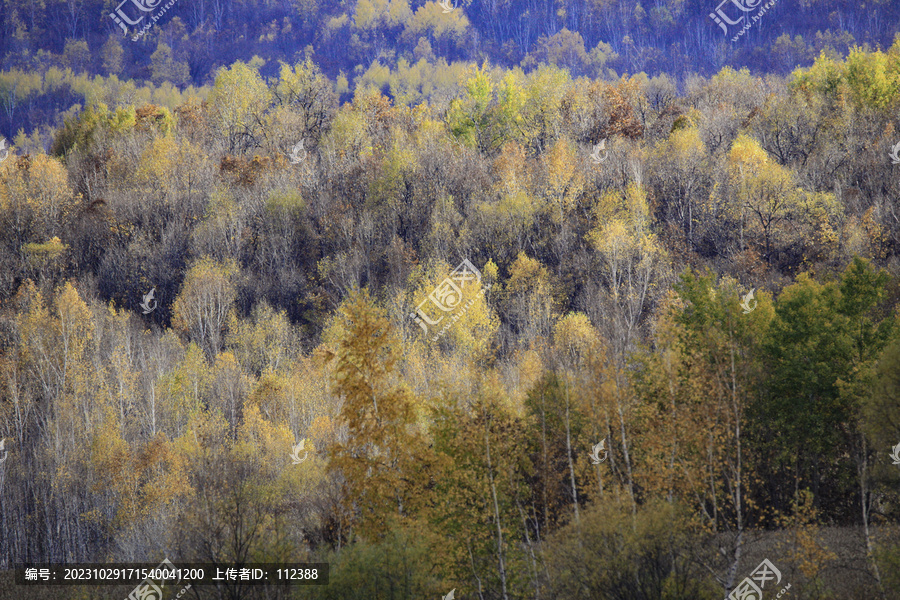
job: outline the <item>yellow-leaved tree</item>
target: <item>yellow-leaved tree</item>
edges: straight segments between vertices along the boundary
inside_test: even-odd
[[[263,134],[264,116],[270,105],[272,96],[271,92],[257,70],[257,61],[253,61],[249,64],[238,61],[229,68],[220,70],[217,74],[214,85],[207,99],[209,105],[211,121],[215,131],[222,137],[222,144],[228,152],[242,151],[261,145]]]
[[[603,268],[603,290],[600,295],[605,337],[611,349],[610,363],[600,366],[601,372],[612,373],[606,380],[604,400],[616,415],[624,468],[622,472],[635,509],[633,461],[631,455],[630,440],[636,401],[630,387],[625,380],[626,355],[633,350],[639,329],[648,314],[668,276],[669,268],[667,255],[650,228],[649,211],[645,191],[638,184],[632,183],[627,186],[624,196],[616,192],[608,192],[596,203],[595,210],[596,226],[587,236],[599,255]]]
[[[745,249],[745,236],[762,246],[764,258],[771,264],[780,248],[797,241],[811,252],[820,252],[819,246],[831,247],[837,242],[837,235],[832,224],[839,212],[838,203],[832,194],[808,192],[796,186],[793,172],[773,161],[755,139],[741,133],[735,140],[728,154],[728,178],[732,196],[738,201],[732,203],[732,212],[739,215],[740,231],[739,249]]]
[[[145,427],[153,436],[160,429],[173,436],[177,435],[193,417],[203,410],[209,394],[211,376],[203,352],[197,344],[191,343],[187,347],[182,360],[177,363],[174,368],[158,378],[155,387],[155,393],[158,398],[148,413]]]
[[[405,305],[408,309],[406,318],[414,321],[418,326],[417,331],[425,336],[425,345],[434,348],[438,346],[467,360],[481,360],[485,358],[494,340],[499,327],[499,319],[488,304],[489,283],[496,274],[496,266],[485,265],[480,281],[476,273],[468,273],[468,267],[452,267],[438,260],[423,272],[413,273],[410,280],[417,283],[410,286]],[[461,269],[466,270],[468,274],[463,274]]]
[[[266,134],[274,148],[286,152],[302,139],[307,150],[311,149],[319,140],[334,116],[338,103],[333,84],[308,56],[304,61],[291,65],[282,63],[278,82],[272,91],[276,106],[268,116],[267,121]]]
[[[543,157],[546,187],[545,196],[552,207],[551,216],[555,224],[561,224],[572,209],[576,207],[582,196],[585,184],[583,170],[577,168],[576,147],[569,139],[559,139]]]
[[[362,537],[375,541],[397,522],[415,513],[422,498],[420,487],[428,481],[428,475],[422,472],[426,450],[420,433],[415,425],[414,398],[405,384],[398,380],[395,370],[400,353],[400,345],[395,329],[383,311],[375,304],[366,291],[352,293],[340,306],[332,324],[334,343],[319,350],[319,354],[332,368],[332,392],[343,400],[337,424],[340,429],[337,442],[331,449],[331,469],[341,474],[344,481],[344,509]]]
[[[60,234],[64,227],[75,215],[75,211],[78,205],[78,197],[73,193],[68,184],[68,177],[65,166],[59,160],[39,153],[32,159],[27,171],[27,183],[25,187],[26,201],[33,211],[41,231],[48,237]]]
[[[478,237],[488,255],[502,264],[513,259],[518,253],[534,243],[534,222],[541,208],[540,199],[533,192],[533,182],[534,178],[531,165],[527,162],[524,148],[514,141],[504,144],[501,151],[493,162],[492,169],[495,179],[489,199],[476,205],[477,216],[483,230]]]
[[[9,213],[14,226],[13,232],[19,245],[29,241],[44,240],[60,235],[75,216],[79,198],[70,188],[66,169],[60,160],[41,154],[30,157],[26,156],[18,159],[5,161],[0,170],[0,211]]]
[[[221,349],[228,314],[235,300],[236,292],[233,280],[239,270],[235,261],[218,262],[210,258],[204,258],[196,262],[187,273],[182,288],[173,305],[173,326],[186,333],[205,350],[209,358],[215,357]]]
[[[140,157],[137,169],[132,172],[132,165],[119,162],[117,167],[125,173],[131,172],[122,186],[140,194],[140,201],[128,208],[142,214],[146,209],[146,204],[150,201],[158,214],[151,213],[148,218],[162,228],[165,217],[171,218],[175,214],[200,217],[206,200],[201,181],[212,176],[212,165],[200,147],[187,140],[179,140],[171,135],[154,138],[144,149]]]
[[[700,207],[696,204],[709,180],[709,154],[697,127],[691,126],[674,130],[666,140],[660,142],[651,153],[649,171],[658,192],[665,195],[663,218],[672,223],[677,222],[681,227],[689,247],[693,246],[695,238],[694,227],[702,222]]]
[[[631,183],[623,194],[613,191],[607,192],[595,203],[594,214],[596,225],[588,234],[588,240],[597,252],[602,264],[602,282],[604,290],[601,301],[608,331],[602,332],[607,339],[617,341],[614,348],[621,360],[632,344],[639,326],[656,298],[669,273],[668,256],[652,231],[646,192],[641,186]]]
[[[549,340],[552,324],[556,316],[554,293],[549,272],[538,260],[529,257],[521,251],[509,269],[510,275],[499,295],[502,310],[515,335],[525,347],[540,346]]]

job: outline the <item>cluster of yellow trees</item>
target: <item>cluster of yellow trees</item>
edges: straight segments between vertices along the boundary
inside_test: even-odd
[[[844,61],[823,58],[788,81],[725,69],[710,80],[690,79],[681,94],[667,77],[590,81],[547,66],[528,74],[474,65],[448,98],[409,107],[363,87],[349,104],[338,105],[335,87],[310,60],[282,67],[277,80],[264,80],[255,61],[221,70],[209,94],[168,108],[120,101],[91,105],[57,131],[51,155],[14,153],[0,165],[0,424],[10,458],[0,466],[0,562],[150,560],[216,563],[330,561],[332,585],[280,593],[289,598],[437,598],[456,588],[458,598],[718,599],[767,556],[787,575],[798,597],[897,597],[897,477],[885,453],[898,439],[897,223],[891,211],[900,188],[886,154],[897,127],[900,44],[886,52],[855,51]],[[436,343],[408,316],[464,257],[483,274],[466,312]],[[598,140],[607,139],[608,159],[597,165],[588,156]],[[72,598],[115,597],[110,590],[69,589]],[[289,452],[303,438],[311,458],[294,466]],[[605,439],[609,460],[594,465],[589,450]],[[146,315],[138,305],[152,287],[159,305]],[[753,287],[760,303],[747,315],[740,300]],[[309,153],[298,165],[288,155],[300,139]],[[242,590],[229,597],[262,597],[263,591]],[[866,575],[857,579],[842,570],[851,564]]]

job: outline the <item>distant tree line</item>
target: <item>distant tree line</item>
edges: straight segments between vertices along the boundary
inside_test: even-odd
[[[856,44],[872,49],[889,46],[900,22],[900,6],[888,0],[874,0],[862,5],[836,0],[781,0],[737,43],[709,16],[723,5],[717,0],[656,2],[652,6],[633,0],[480,3],[464,0],[447,14],[432,0],[360,0],[353,3],[288,0],[196,0],[176,3],[136,42],[110,16],[122,3],[111,0],[3,0],[0,5],[0,69],[7,73],[0,81],[0,133],[11,138],[22,128],[28,133],[40,124],[61,125],[41,120],[41,111],[67,109],[77,100],[57,82],[37,106],[29,105],[22,115],[20,98],[35,85],[34,76],[55,69],[81,74],[180,86],[211,84],[218,68],[259,55],[270,61],[261,71],[265,77],[277,76],[279,62],[295,63],[311,56],[330,78],[345,80],[351,93],[363,75],[376,76],[385,69],[425,73],[427,78],[441,77],[448,64],[488,61],[505,68],[520,66],[529,71],[544,63],[568,69],[573,76],[610,77],[644,72],[652,75],[667,74],[679,83],[695,72],[708,77],[725,67],[785,75],[798,66],[808,66],[822,54],[834,58],[845,55]],[[123,9],[133,20],[144,14],[144,20],[131,28],[138,31],[154,13],[137,10],[137,3],[126,2]],[[743,14],[730,1],[725,4],[732,20]],[[21,81],[18,71],[31,74],[31,81]],[[381,90],[394,100],[395,91],[386,88]]]

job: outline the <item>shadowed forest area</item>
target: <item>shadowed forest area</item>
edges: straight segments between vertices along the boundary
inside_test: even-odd
[[[900,308],[900,35],[896,4],[874,1],[862,28],[861,11],[809,0],[802,10],[830,6],[843,45],[814,47],[775,35],[790,1],[768,13],[749,37],[711,64],[665,52],[674,33],[662,13],[695,14],[705,32],[686,47],[725,44],[704,3],[599,2],[582,15],[567,1],[552,11],[601,50],[573,52],[553,45],[572,31],[546,32],[479,13],[513,8],[462,3],[445,15],[439,5],[361,0],[356,5],[180,0],[141,42],[121,38],[108,2],[0,2],[6,35],[0,103],[0,279],[0,599],[125,599],[134,586],[16,586],[12,569],[22,563],[159,562],[216,564],[328,562],[330,584],[277,589],[193,586],[183,599],[410,600],[448,598],[463,600],[718,600],[735,592],[765,558],[781,572],[762,597],[793,600],[900,599]],[[452,40],[412,36],[416,28],[458,28]],[[615,10],[645,19],[593,21],[585,15]],[[258,28],[278,11],[291,13],[265,37]],[[767,43],[805,49],[760,56]],[[656,59],[621,50],[622,35]],[[124,54],[153,46],[148,65]]]

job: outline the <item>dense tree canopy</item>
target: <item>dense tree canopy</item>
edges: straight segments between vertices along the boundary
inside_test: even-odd
[[[898,598],[900,471],[888,456],[899,440],[900,179],[890,157],[900,125],[900,46],[835,53],[838,34],[820,35],[817,60],[789,75],[723,67],[708,75],[618,74],[609,69],[684,60],[679,51],[654,60],[653,47],[674,45],[672,23],[709,9],[674,1],[649,8],[623,1],[524,7],[552,30],[530,29],[517,4],[460,3],[448,16],[437,5],[365,0],[355,5],[183,0],[178,14],[123,50],[111,19],[102,37],[69,5],[108,10],[110,2],[2,3],[10,68],[0,76],[0,125],[32,118],[0,164],[0,434],[9,457],[0,464],[0,569],[22,562],[158,560],[213,563],[330,561],[332,585],[303,587],[278,597],[329,599],[455,597],[466,599],[715,599],[727,595],[765,557],[778,566],[797,598]],[[51,64],[59,57],[28,50],[36,30],[60,44],[69,65],[95,62],[109,73],[93,78]],[[615,49],[597,38],[627,23],[641,34]],[[125,597],[118,589],[57,588],[75,598]],[[196,598],[263,598],[263,591],[194,591]],[[283,61],[229,55],[243,42]],[[147,52],[140,82],[122,53]],[[811,53],[804,40],[778,39],[785,52]],[[318,36],[323,42],[295,57],[297,41]],[[804,2],[806,9],[841,11],[836,2]],[[362,60],[351,94],[346,62]],[[895,5],[875,1],[872,14],[894,15]]]

